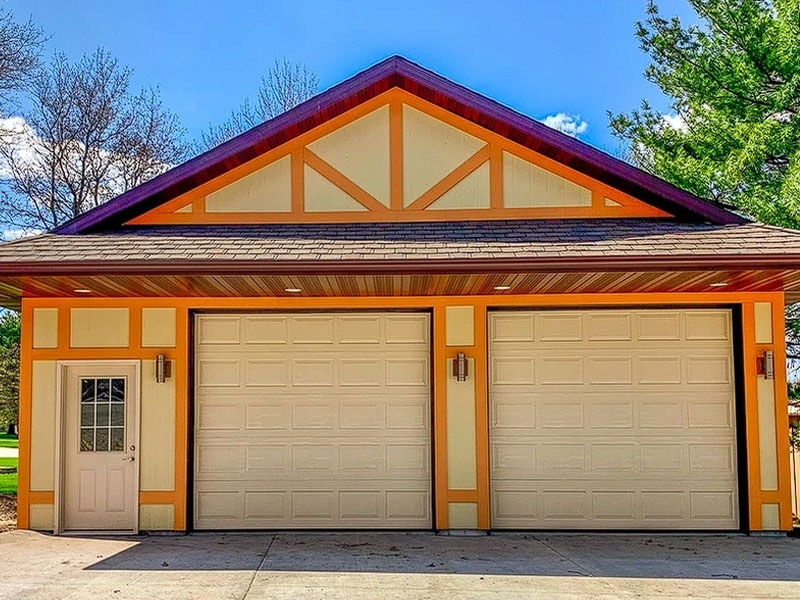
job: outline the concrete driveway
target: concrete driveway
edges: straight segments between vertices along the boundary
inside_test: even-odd
[[[505,534],[479,537],[438,536],[431,534],[374,533],[308,534],[202,534],[124,538],[56,537],[24,531],[0,533],[0,599],[193,599],[340,598],[349,600],[387,598],[473,599],[589,598],[593,600],[625,598],[800,598],[800,539],[732,536],[568,535]]]

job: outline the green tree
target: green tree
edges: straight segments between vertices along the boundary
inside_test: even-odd
[[[652,0],[648,2],[646,20],[637,24],[636,36],[651,62],[644,74],[671,100],[670,112],[664,115],[646,101],[631,113],[610,115],[613,133],[629,144],[629,158],[638,165],[690,192],[731,206],[766,223],[800,228],[800,2],[796,0],[688,0],[700,19],[697,25],[686,25],[677,18],[664,18]]]
[[[18,312],[4,311],[0,315],[0,424],[5,425],[8,430],[12,432],[18,421],[19,391],[20,339],[20,320]]]

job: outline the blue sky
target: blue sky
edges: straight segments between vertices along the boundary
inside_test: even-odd
[[[190,136],[195,137],[211,122],[220,122],[247,96],[254,96],[261,76],[277,56],[304,62],[318,74],[323,89],[392,54],[400,54],[527,114],[540,119],[561,112],[580,116],[588,125],[581,138],[610,152],[619,151],[620,143],[609,134],[606,112],[633,109],[644,96],[666,109],[664,99],[642,76],[647,60],[634,37],[634,23],[644,15],[645,0],[588,0],[463,2],[386,2],[256,1],[92,0],[8,0],[6,4],[18,18],[30,16],[51,35],[47,51],[60,50],[75,58],[101,45],[134,70],[136,85],[159,85],[166,106],[178,113]],[[691,19],[692,14],[685,0],[659,0],[663,13]]]

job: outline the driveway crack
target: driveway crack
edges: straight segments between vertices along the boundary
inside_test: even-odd
[[[263,568],[267,560],[270,551],[275,541],[279,534],[272,535],[268,544],[266,548],[263,556],[259,564],[254,571],[242,596],[241,595],[241,600],[245,600],[249,594],[253,585],[255,579],[257,575]]]

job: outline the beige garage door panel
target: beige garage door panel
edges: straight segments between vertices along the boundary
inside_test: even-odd
[[[195,449],[195,526],[199,528],[431,528],[431,475],[429,319],[426,314],[357,314],[257,315],[202,315],[197,318]]]
[[[734,403],[734,383],[730,310],[544,311],[497,312],[490,315],[490,395],[492,526],[498,528],[632,528],[733,529],[738,527],[737,478]]]

